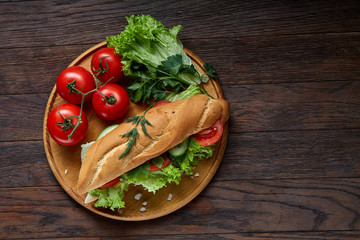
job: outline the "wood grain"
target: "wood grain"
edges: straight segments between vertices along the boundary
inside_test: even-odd
[[[0,84],[0,175],[0,189],[2,193],[0,200],[0,238],[35,239],[257,239],[359,239],[359,128],[360,24],[359,1],[229,1],[143,1],[26,1],[0,1]],[[93,214],[80,206],[61,189],[48,166],[42,144],[42,119],[47,99],[58,75],[74,58],[109,35],[118,34],[125,25],[125,15],[148,12],[169,27],[180,24],[184,27],[179,36],[185,46],[216,68],[226,99],[231,102],[230,136],[223,162],[209,187],[183,209],[159,219],[137,223],[113,221]]]
[[[359,81],[340,81],[331,83],[331,85],[326,82],[270,84],[262,85],[223,86],[224,96],[230,103],[230,107],[232,111],[230,122],[232,129],[232,133],[237,133],[259,131],[314,130],[349,129],[358,128],[360,116],[360,95],[356,93],[360,91],[360,85]],[[0,116],[3,116],[1,123],[2,127],[2,131],[0,137],[0,141],[29,140],[41,139],[42,123],[48,94],[29,94],[27,95],[0,95],[0,102],[11,102],[13,111],[9,112],[6,104],[0,104]],[[26,113],[28,121],[24,122],[22,118],[19,118],[18,112]],[[28,123],[31,122],[31,127],[28,127]],[[33,108],[38,105],[43,107]],[[14,131],[17,129],[21,131]]]
[[[1,238],[7,236],[15,238],[35,237],[32,232],[36,229],[36,237],[67,237],[70,233],[71,237],[104,236],[110,237],[138,235],[143,236],[152,235],[152,230],[149,226],[156,224],[156,235],[185,234],[199,234],[203,232],[216,235],[227,234],[237,235],[241,232],[255,232],[259,233],[269,231],[314,231],[313,236],[317,231],[321,232],[331,230],[341,231],[354,230],[359,231],[360,226],[359,217],[360,190],[359,185],[359,179],[342,179],[338,178],[322,180],[311,179],[307,180],[273,180],[229,181],[213,182],[193,201],[185,207],[170,215],[154,220],[143,222],[121,222],[103,218],[98,218],[92,213],[81,207],[66,195],[60,187],[26,188],[11,188],[4,192],[3,198],[7,200],[0,205],[0,217],[8,219],[8,222],[0,222]],[[182,228],[176,228],[180,224]],[[114,227],[118,231],[113,231]]]
[[[239,36],[235,39],[224,38],[190,39],[181,39],[186,47],[190,49],[205,61],[213,65],[216,69],[222,86],[234,86],[250,84],[269,83],[348,81],[359,80],[360,70],[360,44],[357,32],[348,34],[309,35],[261,36]],[[15,94],[21,94],[48,93],[55,83],[57,77],[63,69],[79,55],[97,42],[93,44],[71,45],[59,46],[52,48],[42,46],[36,47],[14,48],[0,48],[0,54],[8,65],[0,65],[0,78],[3,86],[0,90],[0,94],[10,95]],[[105,33],[100,41],[105,40]],[[22,65],[18,62],[23,62],[27,68]],[[217,47],[221,42],[221,48]],[[13,80],[16,75],[16,81]]]
[[[357,16],[360,8],[356,1],[347,1],[346,5],[335,2],[315,1],[311,3],[301,2],[245,1],[200,1],[195,4],[191,1],[166,1],[167,10],[163,11],[163,1],[127,1],[102,3],[97,1],[75,2],[49,1],[45,2],[35,1],[24,1],[12,2],[2,2],[2,14],[0,18],[0,23],[2,27],[0,31],[0,44],[3,48],[14,47],[16,43],[21,43],[21,47],[30,46],[48,46],[69,45],[101,42],[104,36],[120,33],[126,23],[125,17],[131,14],[150,14],[160,21],[165,22],[168,27],[180,24],[184,27],[183,37],[192,39],[205,38],[209,35],[213,38],[221,37],[236,38],[240,35],[273,35],[321,33],[354,32],[359,32],[360,21]],[[52,29],[56,29],[57,34],[52,34]],[[221,14],[217,13],[221,8]]]
[[[326,131],[306,131],[260,132],[236,134],[230,134],[225,154],[219,169],[212,181],[232,180],[236,181],[252,179],[312,178],[347,177],[360,177],[360,168],[357,160],[359,155],[360,130],[330,130]],[[46,161],[45,154],[42,149],[43,143],[39,141],[28,141],[5,143],[0,143],[0,150],[2,154],[0,161],[0,182],[2,187],[58,185]]]

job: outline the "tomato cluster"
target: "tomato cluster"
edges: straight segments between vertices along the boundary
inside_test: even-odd
[[[88,125],[86,113],[82,110],[84,102],[91,100],[94,109],[98,116],[106,120],[115,120],[120,118],[127,112],[130,102],[129,97],[124,88],[113,82],[117,82],[122,79],[123,75],[121,59],[120,55],[115,54],[113,48],[102,48],[93,55],[91,62],[91,73],[83,67],[78,66],[74,66],[67,68],[60,73],[57,79],[56,86],[58,94],[69,103],[58,106],[51,111],[48,117],[47,123],[47,127],[51,136],[57,143],[68,146],[77,144],[85,138],[88,129]],[[98,87],[96,79],[102,81],[102,86]]]

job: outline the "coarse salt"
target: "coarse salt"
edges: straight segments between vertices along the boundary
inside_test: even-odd
[[[167,199],[168,201],[172,200],[172,194],[169,194],[168,198]]]
[[[197,173],[193,176],[198,177],[199,177],[199,173]]]
[[[69,170],[65,169],[65,175],[69,172],[67,171]]]
[[[117,211],[120,215],[121,213],[122,215],[123,211],[122,209],[118,209]]]
[[[143,196],[141,195],[143,194],[139,193],[137,194],[136,194],[134,198],[136,199],[134,200],[138,200]]]
[[[144,207],[140,208],[140,210],[141,212],[145,212],[147,210],[145,209],[147,208]]]
[[[148,205],[147,204],[147,202],[145,201],[141,204],[144,206]]]
[[[191,179],[194,179],[194,176],[190,176]]]

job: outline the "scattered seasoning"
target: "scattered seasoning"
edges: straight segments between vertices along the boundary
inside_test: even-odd
[[[65,175],[69,172],[67,171],[69,170],[65,169]]]
[[[147,202],[145,201],[141,204],[144,206],[148,205],[147,204]]]
[[[141,195],[143,194],[139,193],[137,194],[136,194],[134,198],[136,199],[134,200],[138,200],[143,196]]]
[[[190,178],[193,179],[194,179],[194,176],[191,175]]]
[[[172,200],[172,194],[169,194],[168,198],[167,199],[168,201]]]
[[[197,173],[193,176],[198,177],[199,177],[199,173]]]
[[[120,215],[121,213],[122,215],[123,211],[122,209],[118,209],[117,211]]]
[[[147,208],[144,207],[140,208],[140,210],[141,212],[145,212],[147,210],[145,209]]]

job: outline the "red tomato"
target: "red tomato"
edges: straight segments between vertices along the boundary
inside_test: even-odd
[[[194,135],[195,140],[197,140],[200,144],[202,146],[207,146],[211,145],[215,143],[221,138],[223,131],[223,127],[222,120],[220,119],[218,119],[211,127],[204,130]]]
[[[100,187],[97,189],[102,189],[107,188],[113,186],[119,182],[120,181],[120,177],[118,177],[112,180]]]
[[[168,166],[171,162],[171,161],[167,156],[166,154],[162,154],[164,155],[160,155],[164,158],[164,161],[161,167],[162,168],[158,168],[156,165],[148,163],[150,166],[150,171],[156,171],[164,168]]]
[[[127,112],[130,102],[128,94],[124,88],[116,84],[111,83],[107,84],[100,88],[94,94],[92,100],[92,104],[95,111],[100,117],[106,120],[114,120],[119,118],[123,116]]]
[[[105,83],[116,82],[120,80],[123,76],[122,66],[123,66],[121,62],[122,58],[120,55],[114,53],[115,48],[103,48],[96,51],[91,60],[91,69],[94,74],[99,74],[98,79]]]
[[[164,105],[172,102],[167,100],[166,100],[162,100],[158,102],[153,105],[153,107]]]
[[[72,90],[71,91],[72,87],[84,93],[86,93],[96,88],[94,79],[91,73],[84,68],[79,66],[73,66],[68,68],[67,68],[61,72],[57,79],[56,85],[58,94],[68,102],[74,104],[80,104],[82,100],[82,94],[75,91],[77,90]],[[85,97],[84,101],[90,100],[92,93],[90,93]]]
[[[88,123],[86,115],[83,110],[81,118],[82,123],[76,129],[70,139],[68,136],[70,135],[78,121],[77,117],[68,118],[66,117],[76,116],[80,116],[80,107],[72,104],[62,104],[51,111],[48,117],[47,122],[47,127],[52,138],[59,144],[69,146],[77,144],[83,140],[87,133],[88,127]],[[67,118],[67,121],[63,118]]]

